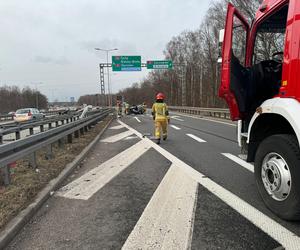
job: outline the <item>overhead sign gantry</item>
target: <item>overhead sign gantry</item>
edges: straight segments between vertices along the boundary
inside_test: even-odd
[[[112,71],[122,72],[129,71],[141,71],[143,67],[148,68],[146,69],[163,70],[169,70],[173,69],[173,66],[183,67],[181,66],[184,66],[179,64],[175,65],[174,66],[172,60],[150,60],[145,63],[141,63],[141,56],[112,56],[112,63],[101,63],[99,64],[100,70],[100,76],[101,94],[105,94],[104,73],[104,67],[108,68],[112,68]],[[184,75],[183,73],[182,71],[182,75]]]

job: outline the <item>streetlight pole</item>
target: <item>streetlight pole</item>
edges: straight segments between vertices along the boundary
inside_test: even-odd
[[[112,106],[112,99],[110,85],[109,69],[108,64],[108,53],[112,51],[118,50],[118,48],[108,49],[95,48],[95,50],[101,51],[105,51],[106,52],[107,66],[107,72],[108,88],[108,97],[109,103],[108,101],[109,106]]]

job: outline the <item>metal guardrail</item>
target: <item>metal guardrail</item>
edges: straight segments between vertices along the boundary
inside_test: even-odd
[[[0,121],[12,120],[13,119],[13,115],[5,114],[0,114]]]
[[[47,147],[47,153],[46,158],[52,158],[52,144],[56,142],[62,143],[63,138],[67,137],[68,143],[72,143],[73,137],[78,138],[80,134],[84,134],[89,129],[99,121],[106,117],[110,113],[114,111],[111,109],[104,109],[94,113],[89,116],[82,119],[77,120],[71,123],[66,124],[56,127],[44,132],[32,135],[32,136],[9,143],[0,145],[0,171],[2,175],[2,179],[5,185],[9,185],[11,183],[10,170],[10,164],[20,159],[28,157],[30,165],[35,168],[36,166],[36,151],[42,148]]]
[[[68,112],[70,113],[74,113],[77,111],[64,110],[64,109],[62,110],[49,111],[41,112],[42,113],[46,115],[46,116],[53,115],[63,114]],[[13,120],[13,114],[0,114],[0,121],[6,121]]]
[[[178,106],[169,106],[169,110],[172,111],[184,113],[197,115],[204,116],[209,116],[226,119],[230,119],[230,113],[229,109],[215,108],[206,108],[196,107]]]
[[[80,114],[76,114],[78,115],[64,115],[46,118],[40,120],[34,121],[36,120],[32,120],[25,122],[20,123],[14,122],[9,123],[0,125],[0,146],[3,142],[3,136],[15,133],[15,136],[16,140],[22,139],[20,135],[21,131],[29,130],[29,135],[33,135],[34,133],[34,128],[39,128],[40,132],[44,132],[46,124],[50,130],[53,126],[53,124],[55,124],[54,126],[57,127],[66,123],[69,123],[75,121],[79,119]]]
[[[0,124],[0,145],[4,142],[3,136],[15,133],[15,140],[19,140],[21,137],[20,133],[25,130],[29,130],[29,135],[33,135],[34,131],[34,128],[39,128],[39,132],[44,132],[47,124],[49,130],[50,129],[54,126],[57,127],[66,123],[69,123],[78,120],[83,115],[79,112],[74,112],[76,113],[70,113],[63,115],[58,115],[50,117],[48,117],[38,120],[31,120],[24,122],[11,122],[3,124]],[[88,111],[85,115],[90,115],[96,112],[99,112],[100,108],[96,110]]]

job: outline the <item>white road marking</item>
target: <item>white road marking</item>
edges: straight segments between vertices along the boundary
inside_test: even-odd
[[[180,130],[182,129],[174,125],[169,125],[176,130]]]
[[[139,138],[135,135],[131,136],[129,136],[123,139],[124,140],[130,140]]]
[[[102,140],[101,141],[101,142],[105,142],[112,143],[116,142],[125,138],[128,136],[132,135],[133,134],[132,132],[128,130],[128,131],[123,132],[113,136],[111,136]]]
[[[223,153],[221,154],[233,161],[237,163],[246,169],[253,173],[254,173],[254,166],[251,164],[243,160],[236,156],[229,153]]]
[[[140,123],[141,122],[137,117],[133,117]]]
[[[108,129],[114,130],[118,130],[122,128],[124,128],[124,126],[122,125],[116,125],[118,126],[111,127]]]
[[[197,194],[198,183],[192,179],[179,168],[174,165],[172,165],[156,190],[150,201],[146,207],[142,215],[121,249],[187,249],[190,247],[193,228]]]
[[[181,116],[188,117],[195,119],[201,120],[205,120],[217,123],[224,124],[231,126],[232,126],[236,127],[237,125],[238,124],[233,124],[228,122],[211,119],[204,117],[200,117],[184,114],[182,114],[180,113]],[[172,112],[173,114],[177,112]]]
[[[195,140],[199,142],[206,142],[206,141],[192,134],[186,134],[186,135]]]
[[[142,140],[137,143],[131,147],[117,155],[95,168],[80,177],[62,188],[58,191],[56,195],[66,198],[72,199],[76,199],[87,200],[93,195],[97,192],[115,177],[125,169],[143,154],[152,146],[148,143]]]
[[[171,118],[179,121],[185,121],[181,119],[180,120],[180,116],[171,116]]]
[[[164,149],[150,140],[146,138],[142,138],[141,132],[140,133],[121,121],[118,122],[123,125],[134,133],[138,136],[143,140],[148,141],[149,145],[165,157],[174,164],[179,167],[186,172],[189,176],[207,189],[212,193],[218,197],[252,223],[270,236],[279,243],[286,249],[296,250],[299,249],[300,243],[300,237],[296,235],[292,232],[272,219],[261,212],[257,209],[246,202],[237,196],[216,183],[212,180],[201,173],[197,171],[187,164],[179,159],[175,156]]]

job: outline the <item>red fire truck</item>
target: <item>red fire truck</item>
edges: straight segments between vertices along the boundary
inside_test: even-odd
[[[249,162],[254,162],[255,177],[259,192],[267,207],[280,217],[289,220],[300,220],[300,152],[299,148],[300,136],[300,0],[263,0],[251,25],[248,24],[247,20],[233,5],[229,3],[223,40],[222,55],[221,82],[219,90],[219,96],[225,99],[231,112],[231,119],[238,122],[238,141],[242,151],[242,156]]]

